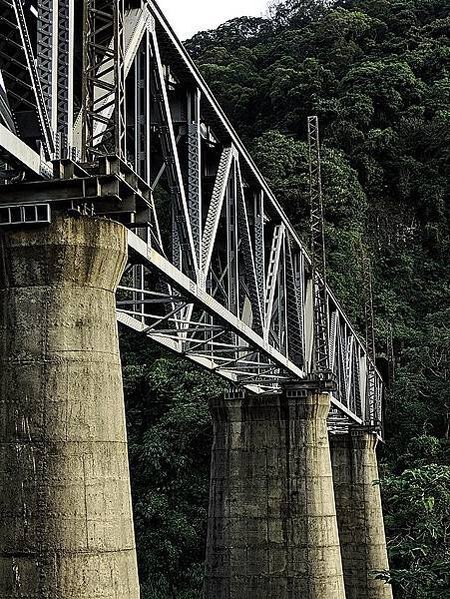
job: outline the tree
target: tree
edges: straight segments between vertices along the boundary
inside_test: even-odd
[[[211,375],[207,377],[188,362],[165,355],[142,339],[142,344],[136,344],[136,337],[124,332],[121,337],[132,487],[142,598],[147,599],[194,599],[199,598],[202,584],[209,482],[209,468],[211,441],[211,424],[207,401],[223,391],[223,383]]]
[[[387,576],[397,588],[400,596],[406,599],[444,599],[450,596],[450,538],[449,534],[450,518],[450,466],[429,465],[418,468],[405,470],[400,476],[389,476],[384,480],[385,508],[385,516],[387,525],[391,533],[390,552],[394,567]]]

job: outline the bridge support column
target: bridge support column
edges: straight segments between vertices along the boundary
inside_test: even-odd
[[[331,466],[326,418],[330,407],[328,395],[302,394],[298,388],[287,389],[283,395],[266,397],[250,396],[230,396],[212,405],[214,429],[205,594],[205,599],[292,599],[341,599],[345,597],[332,481]]]
[[[373,483],[378,479],[378,469],[376,453],[377,436],[364,429],[354,428],[350,434],[331,435],[331,447],[336,504],[347,599],[392,599],[392,587],[379,580],[373,579],[372,572],[388,570],[388,562],[380,492],[379,486]]]
[[[122,382],[115,310],[115,291],[125,265],[127,249],[125,229],[117,223],[93,218],[58,218],[48,227],[3,232],[0,238],[0,596],[9,599],[24,597],[40,599],[138,599],[139,595],[129,476]]]

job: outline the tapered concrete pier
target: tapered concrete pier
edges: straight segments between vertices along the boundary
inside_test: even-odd
[[[297,387],[292,387],[279,396],[264,397],[231,395],[211,405],[214,427],[205,599],[345,599],[334,497],[326,417],[330,408],[329,396],[303,392]]]
[[[335,494],[347,599],[392,599],[392,587],[374,578],[373,572],[389,570],[380,492],[378,482],[378,468],[376,452],[377,436],[364,429],[355,428],[348,434],[330,436]]]
[[[125,228],[113,222],[91,218],[57,218],[49,227],[3,231],[0,240],[0,598],[5,599],[138,599],[139,595],[130,490],[122,382],[115,310],[115,291],[125,265],[127,248]]]

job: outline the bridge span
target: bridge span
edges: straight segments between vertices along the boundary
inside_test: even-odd
[[[228,380],[230,393],[211,405],[214,427],[205,599],[288,599],[390,599],[392,590],[370,572],[388,569],[379,490],[375,448],[382,435],[383,383],[371,355],[329,287],[324,285],[321,309],[325,329],[317,328],[317,276],[301,240],[217,102],[155,2],[151,0],[0,0],[0,493],[4,517],[0,525],[0,597],[64,599],[137,599],[139,592],[130,497],[117,322]],[[326,369],[317,369],[317,347],[325,348]]]

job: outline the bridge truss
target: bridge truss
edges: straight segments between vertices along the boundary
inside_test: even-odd
[[[121,324],[227,379],[230,383],[258,394],[278,392],[284,383],[294,380],[313,385],[315,334],[314,304],[320,280],[300,239],[223,112],[154,0],[0,0],[0,226],[46,225],[58,213],[101,215],[121,221],[129,230],[129,263],[117,296],[117,318]],[[356,422],[380,430],[383,384],[372,359],[328,286],[320,286],[325,318],[320,343],[326,338],[327,364],[333,375],[331,429],[341,430]]]

